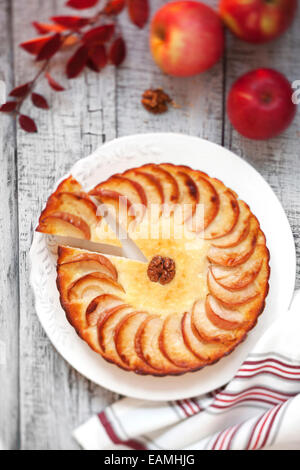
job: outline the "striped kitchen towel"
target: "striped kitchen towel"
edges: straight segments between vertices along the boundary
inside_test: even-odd
[[[295,295],[291,309],[279,318],[266,332],[249,355],[232,380],[223,388],[201,396],[175,402],[152,402],[126,398],[118,401],[90,419],[74,431],[74,437],[84,449],[134,449],[159,450],[164,449],[211,450],[300,449],[300,290]]]

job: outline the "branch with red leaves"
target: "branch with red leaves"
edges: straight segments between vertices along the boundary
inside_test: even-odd
[[[34,56],[36,62],[41,62],[41,66],[32,80],[13,89],[9,95],[12,99],[3,104],[0,108],[0,112],[13,114],[18,119],[20,127],[27,132],[37,132],[37,125],[31,117],[22,113],[22,107],[26,99],[30,99],[33,106],[46,110],[50,107],[45,97],[34,91],[38,82],[44,77],[51,88],[57,92],[65,91],[63,87],[50,75],[51,62],[54,56],[59,52],[67,48],[77,48],[73,52],[66,65],[65,72],[68,79],[76,78],[86,67],[98,73],[109,63],[118,66],[124,61],[126,54],[126,45],[124,39],[116,32],[115,17],[127,8],[131,22],[142,29],[149,18],[149,5],[148,0],[107,0],[105,5],[95,14],[89,17],[77,16],[56,16],[51,18],[49,23],[33,22],[33,25],[40,36],[20,44],[23,49]],[[66,5],[78,11],[88,9],[96,6],[100,0],[68,0]]]

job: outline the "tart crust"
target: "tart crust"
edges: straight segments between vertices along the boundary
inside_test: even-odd
[[[97,233],[97,225],[106,223],[97,214],[96,202],[105,203],[108,209],[122,212],[121,220],[130,236],[149,261],[158,256],[169,260],[176,271],[168,283],[153,282],[147,273],[148,264],[128,259],[100,254],[65,246],[58,248],[57,282],[61,303],[68,320],[83,340],[105,359],[128,371],[159,376],[181,374],[197,370],[215,362],[230,353],[246,336],[263,310],[268,292],[269,269],[269,252],[259,222],[247,204],[219,180],[185,166],[166,164],[144,165],[113,176],[97,185],[87,195],[73,177],[62,182],[50,198],[40,218],[38,231],[60,235],[71,235],[96,241],[118,243],[117,237]],[[121,206],[116,203],[120,195],[125,203]],[[155,219],[150,209],[156,206]],[[142,211],[135,208],[136,204],[143,205]]]

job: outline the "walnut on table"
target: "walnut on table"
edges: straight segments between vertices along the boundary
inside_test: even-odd
[[[168,110],[168,104],[172,103],[170,96],[161,89],[148,89],[143,93],[141,102],[147,111],[151,112],[155,114],[162,114]]]

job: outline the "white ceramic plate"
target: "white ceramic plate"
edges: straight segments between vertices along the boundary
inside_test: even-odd
[[[246,162],[229,151],[213,143],[198,138],[177,134],[165,133],[137,135],[117,139],[104,145],[91,155],[79,161],[71,168],[70,173],[88,189],[117,172],[149,162],[182,164],[205,171],[210,175],[219,178],[229,187],[238,193],[239,197],[247,202],[259,220],[266,237],[271,256],[271,266],[270,289],[265,310],[256,327],[249,334],[246,340],[231,354],[213,365],[196,372],[177,377],[164,377],[140,376],[130,372],[126,372],[108,363],[88,347],[77,335],[67,321],[60,305],[56,282],[55,258],[50,251],[44,234],[35,233],[30,253],[31,265],[31,283],[35,294],[36,310],[41,323],[54,346],[71,365],[90,380],[106,388],[123,395],[148,400],[171,400],[182,399],[205,393],[223,385],[231,379],[251,349],[270,324],[280,315],[285,313],[290,303],[294,289],[296,257],[293,238],[288,221],[280,203],[270,187],[260,175]]]

